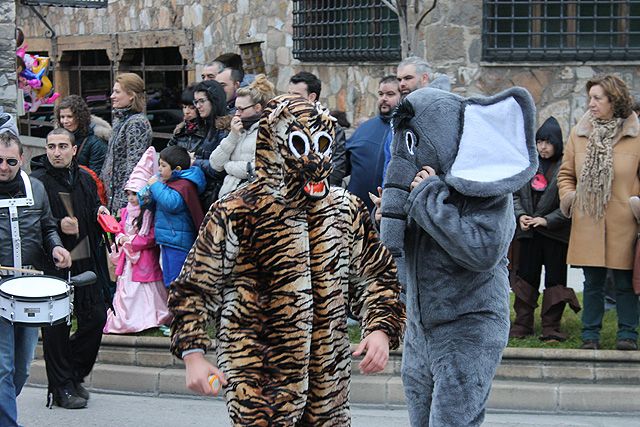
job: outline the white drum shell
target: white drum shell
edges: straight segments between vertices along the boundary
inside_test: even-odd
[[[0,316],[15,324],[36,327],[53,325],[69,320],[72,309],[72,292],[70,287],[65,281],[58,278],[47,276],[23,276],[5,280],[0,283]]]

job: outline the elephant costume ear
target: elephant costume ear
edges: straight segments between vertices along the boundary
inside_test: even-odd
[[[531,96],[525,89],[515,87],[491,97],[473,98],[468,99],[463,107],[462,119],[462,131],[460,135],[458,152],[450,169],[445,178],[446,182],[462,194],[470,196],[489,197],[513,193],[526,184],[534,175],[538,166],[538,157],[535,145],[535,107]]]

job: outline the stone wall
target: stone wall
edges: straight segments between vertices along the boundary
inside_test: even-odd
[[[395,71],[394,63],[302,63],[292,58],[292,2],[267,0],[110,0],[108,9],[80,9],[49,7],[38,8],[60,36],[105,34],[123,32],[166,30],[193,30],[193,68],[198,76],[203,65],[221,53],[230,51],[239,52],[237,43],[250,38],[264,41],[262,47],[268,76],[280,91],[285,91],[290,76],[303,69],[316,73],[323,82],[322,100],[331,108],[346,110],[350,119],[374,114],[378,79]],[[425,19],[420,36],[424,50],[435,71],[449,75],[453,81],[453,90],[463,95],[491,94],[514,85],[524,86],[532,93],[538,108],[538,119],[543,120],[551,114],[557,116],[565,134],[585,110],[586,100],[584,85],[591,76],[600,73],[616,73],[626,80],[630,87],[640,87],[640,71],[637,63],[568,63],[494,64],[481,62],[482,0],[441,0],[435,10]],[[18,5],[16,22],[24,29],[26,37],[42,37],[45,28],[27,7]]]
[[[632,90],[640,87],[640,61],[632,62],[571,62],[503,63],[490,63],[481,61],[482,11],[482,0],[447,0],[438,2],[438,7],[425,20],[422,38],[425,42],[426,57],[432,64],[437,72],[445,73],[454,79],[453,89],[465,96],[477,94],[492,94],[515,85],[522,86],[530,91],[537,106],[539,124],[551,115],[557,117],[566,138],[570,129],[586,111],[587,100],[585,85],[590,78],[599,74],[615,74],[622,78]]]
[[[15,16],[16,12],[15,5],[15,0],[0,0],[0,104],[6,112],[12,113],[16,113],[16,101],[17,95],[15,61]]]

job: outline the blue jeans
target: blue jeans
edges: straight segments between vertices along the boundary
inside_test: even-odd
[[[0,426],[7,427],[17,427],[17,411],[16,398],[21,391],[28,377],[30,368],[38,338],[38,328],[30,327],[15,326],[3,318],[0,318]]]
[[[582,322],[583,324],[582,333],[582,340],[599,340],[600,331],[602,327],[602,321],[604,313],[604,289],[606,278],[607,268],[599,267],[583,267],[585,279],[584,284]],[[617,340],[628,339],[636,341],[638,337],[637,329],[639,324],[638,298],[632,288],[632,270],[617,270],[611,269],[616,290],[616,306],[618,323]]]

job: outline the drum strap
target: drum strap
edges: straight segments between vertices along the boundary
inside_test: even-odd
[[[13,242],[13,268],[22,268],[22,254],[21,239],[19,225],[18,207],[34,205],[33,193],[30,180],[27,174],[22,170],[20,171],[25,187],[26,197],[23,198],[7,199],[0,200],[0,208],[4,207],[8,207],[10,216],[12,240]],[[15,272],[14,276],[21,276],[21,272]]]

